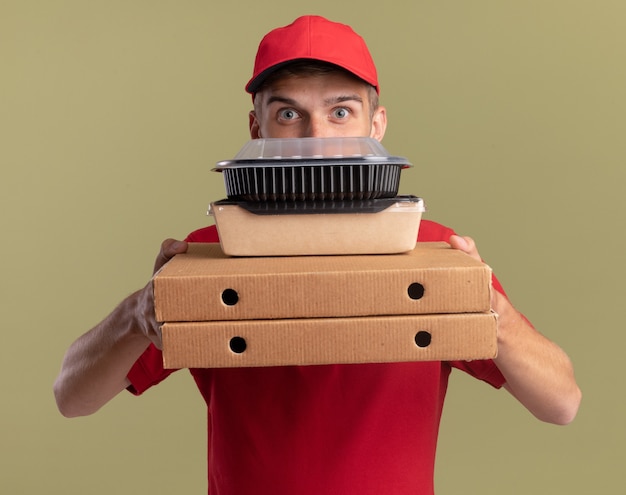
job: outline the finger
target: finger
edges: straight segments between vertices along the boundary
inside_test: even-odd
[[[153,283],[149,282],[142,290],[138,292],[138,303],[136,307],[138,321],[143,335],[149,339],[156,347],[160,349],[162,348],[161,339],[161,329],[162,323],[157,322],[155,312],[153,288]]]
[[[151,340],[157,349],[162,350],[163,346],[162,345],[162,324],[158,324],[156,327],[155,333],[154,337],[151,337]]]
[[[187,248],[187,242],[173,239],[168,239],[162,243],[162,251],[165,257],[169,259],[175,255],[180,254],[186,252]]]
[[[177,254],[183,253],[187,251],[188,244],[184,241],[180,241],[173,239],[166,239],[161,245],[161,249],[155,261],[154,268],[155,272],[161,268],[164,264]]]
[[[452,248],[460,250],[471,256],[479,261],[482,261],[474,241],[471,237],[465,236],[452,235],[449,240],[449,242]]]

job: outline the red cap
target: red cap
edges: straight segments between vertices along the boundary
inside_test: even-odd
[[[259,46],[255,61],[253,76],[244,89],[253,95],[269,75],[282,66],[295,60],[310,59],[334,64],[350,72],[379,90],[376,68],[365,42],[350,26],[330,21],[320,16],[304,16],[295,20],[292,24],[274,29],[263,38]]]

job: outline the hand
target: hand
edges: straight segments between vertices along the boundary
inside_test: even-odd
[[[492,290],[491,306],[498,316],[498,356],[493,359],[507,381],[504,387],[531,412],[541,420],[557,424],[567,424],[573,420],[578,410],[582,394],[576,383],[571,362],[565,352],[541,334],[517,311],[506,297],[497,290]],[[482,261],[473,239],[469,237],[452,235],[449,242],[452,248],[458,249],[478,260]]]
[[[184,241],[180,241],[173,239],[166,239],[161,245],[161,250],[155,261],[154,268],[154,274],[173,257],[178,254],[186,253],[188,247],[188,243]]]
[[[452,248],[457,249],[467,254],[478,261],[483,262],[475,243],[471,237],[465,236],[453,235],[449,238],[449,242]],[[499,301],[500,297],[499,291],[493,290],[491,292],[491,308],[498,314],[498,306],[502,303]]]
[[[161,324],[155,320],[153,285],[151,280],[144,288],[137,293],[137,314],[141,331],[157,348],[162,349]],[[155,261],[153,274],[159,270],[175,255],[187,252],[188,243],[184,241],[179,241],[172,239],[166,239],[161,245],[161,249]]]
[[[152,341],[159,349],[161,345],[161,331],[155,318],[152,282],[142,289],[125,298],[103,321],[77,339],[68,349],[54,387],[55,398],[59,409],[64,416],[71,417],[92,414],[123,390],[130,384],[127,377],[129,370]],[[176,254],[187,252],[187,243],[168,239],[162,243],[160,252],[155,262],[155,271],[159,269]]]
[[[482,261],[477,249],[476,245],[473,239],[469,237],[465,236],[452,235],[449,240],[449,242],[452,248],[457,249],[464,252],[479,261]]]

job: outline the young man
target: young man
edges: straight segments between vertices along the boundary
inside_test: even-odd
[[[561,349],[537,332],[508,300],[495,278],[492,307],[498,314],[498,356],[495,360],[464,362],[439,362],[190,370],[208,407],[209,493],[334,494],[433,494],[434,457],[439,425],[448,379],[452,368],[460,369],[498,388],[504,387],[539,419],[562,425],[574,419],[581,398],[569,359]],[[254,96],[254,110],[249,114],[250,137],[367,136],[382,140],[386,127],[386,110],[377,103],[379,90],[376,69],[364,42],[350,27],[309,15],[269,33],[260,44],[253,75],[245,89]],[[124,389],[139,395],[172,373],[162,368],[159,325],[155,320],[151,284],[124,300],[105,320],[77,340],[68,351],[54,389],[60,411],[67,416],[91,414]],[[430,221],[421,222],[419,241],[449,241],[453,247],[481,259],[471,238],[456,236],[450,229]],[[166,240],[155,263],[155,271],[176,254],[186,251],[186,242]],[[188,235],[188,242],[219,242],[213,225]]]

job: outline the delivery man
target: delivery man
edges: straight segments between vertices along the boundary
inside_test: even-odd
[[[537,331],[513,306],[495,279],[491,308],[498,314],[498,358],[467,362],[424,362],[190,370],[208,407],[208,482],[209,494],[360,494],[432,494],[436,441],[449,374],[455,367],[497,388],[504,388],[541,421],[565,425],[575,418],[581,397],[569,358],[560,348]],[[380,90],[375,66],[364,40],[348,26],[316,16],[305,16],[267,34],[260,43],[252,76],[245,89],[253,96],[254,108],[248,116],[251,138],[295,137],[368,136],[381,140],[386,131],[387,113],[378,101]],[[75,341],[68,350],[54,388],[60,413],[69,417],[92,414],[124,389],[138,396],[173,372],[162,368],[160,325],[155,319],[151,283],[122,301],[107,318]],[[418,241],[445,241],[480,260],[473,239],[455,235],[451,229],[430,221],[422,221]],[[185,241],[165,240],[155,263],[155,271],[175,255],[186,251],[188,242],[219,242],[213,225],[191,233]]]

